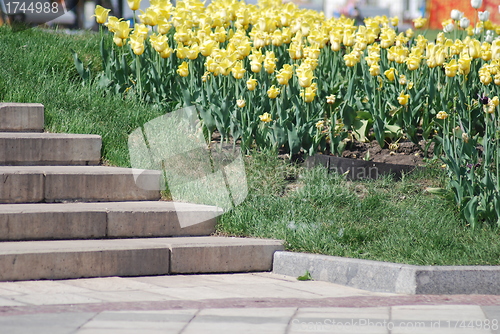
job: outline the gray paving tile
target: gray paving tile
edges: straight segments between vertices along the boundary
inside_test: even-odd
[[[391,319],[404,321],[408,320],[431,321],[452,322],[468,320],[467,321],[473,320],[473,321],[486,319],[485,315],[480,307],[475,305],[406,305],[402,306],[393,306],[391,309]]]
[[[144,283],[137,280],[131,278],[113,277],[104,277],[102,278],[78,279],[61,281],[63,284],[76,287],[86,289],[88,292],[93,291],[118,291],[141,290],[154,288],[158,287],[156,285]]]
[[[40,281],[30,281],[8,282],[0,282],[0,296],[3,290],[11,291],[16,293],[23,294],[52,294],[73,293],[90,292],[90,290],[80,287],[72,286],[64,283],[64,281],[38,280]]]
[[[488,324],[485,320],[483,323],[483,326],[487,326],[491,328],[491,332],[496,334],[500,334],[500,306],[483,306],[482,309],[485,314],[486,318],[491,321]],[[480,325],[479,321],[477,325]]]
[[[31,334],[35,333],[40,334],[53,334],[73,333],[96,315],[96,313],[84,312],[75,313],[41,314],[18,315],[6,316],[0,316],[0,332],[8,334],[14,333]]]
[[[27,304],[19,302],[13,300],[9,298],[0,298],[0,306],[24,306]]]
[[[179,298],[170,296],[165,293],[161,294],[156,292],[150,291],[127,291],[113,291],[105,292],[105,291],[89,293],[79,294],[79,296],[95,300],[98,302],[128,302],[151,301],[159,301],[174,300]]]
[[[68,304],[75,304],[96,303],[100,303],[103,301],[94,297],[98,297],[94,294],[87,296],[67,293],[65,294],[33,294],[18,296],[12,296],[11,299],[18,302],[34,305],[45,305]]]

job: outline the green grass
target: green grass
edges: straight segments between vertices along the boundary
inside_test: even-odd
[[[388,178],[370,182],[349,182],[322,169],[307,170],[282,161],[269,154],[255,153],[246,160],[249,195],[242,204],[223,216],[218,226],[219,234],[285,239],[288,250],[415,264],[455,265],[500,264],[500,240],[498,230],[485,229],[473,231],[465,226],[452,202],[424,192],[426,186],[443,186],[444,177],[442,170],[434,169],[405,177],[403,181],[395,182]],[[103,160],[111,165],[129,166],[127,135],[137,127],[169,110],[145,104],[120,96],[107,95],[90,86],[83,86],[73,64],[71,49],[75,50],[86,63],[92,62],[92,68],[99,69],[98,35],[91,33],[69,36],[65,34],[32,29],[16,32],[7,27],[0,28],[0,102],[26,102],[45,104],[47,130],[53,132],[84,133],[97,134],[103,136]]]
[[[287,250],[422,265],[496,265],[500,263],[500,240],[498,230],[484,229],[474,231],[465,226],[452,202],[425,192],[426,187],[444,185],[443,171],[436,168],[408,175],[399,183],[387,178],[375,181],[351,182],[336,174],[328,174],[326,169],[320,167],[310,170],[294,166],[265,154],[255,154],[246,160],[250,193],[245,202],[223,216],[219,225],[220,234],[284,239]]]
[[[84,86],[74,66],[71,50],[77,52],[86,65],[90,62],[95,69],[101,66],[98,53],[99,35],[91,32],[78,35],[69,35],[55,31],[49,32],[38,29],[30,29],[14,32],[9,27],[3,26],[0,30],[0,102],[44,103],[46,130],[50,132],[60,132],[98,134],[103,137],[103,156],[107,163],[120,166],[129,166],[127,139],[128,134],[145,122],[168,112],[158,107],[150,106],[119,96],[110,96],[98,91],[94,87]]]

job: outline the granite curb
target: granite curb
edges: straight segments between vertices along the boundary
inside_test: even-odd
[[[450,295],[463,294],[500,295],[500,266],[420,266],[385,262],[323,255],[278,251],[274,253],[273,266],[273,273],[297,277],[303,275],[308,271],[314,280],[324,281],[375,292],[384,292],[417,295]]]

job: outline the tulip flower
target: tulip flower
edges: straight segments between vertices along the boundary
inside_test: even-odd
[[[127,39],[132,28],[130,28],[130,26],[129,21],[120,21],[114,26],[115,32],[115,37],[117,37],[123,39]]]
[[[498,96],[494,96],[494,97],[490,99],[489,104],[493,105],[495,107],[499,106],[500,102],[499,98]]]
[[[397,99],[400,105],[407,105],[409,100],[410,96],[409,94],[404,94],[404,91],[402,91]]]
[[[122,18],[118,19],[117,17],[113,16],[109,16],[106,23],[104,23],[105,27],[106,25],[109,31],[114,33],[116,30],[116,28],[117,24],[123,20]]]
[[[259,116],[260,120],[263,122],[267,123],[272,121],[271,115],[269,113],[265,112],[265,113]]]
[[[140,4],[141,0],[127,0],[128,5],[131,10],[134,11],[138,10],[140,8]]]
[[[465,54],[461,56],[458,61],[459,66],[459,70],[460,74],[467,75],[470,71],[471,64],[472,58]]]
[[[314,79],[313,72],[314,71],[307,69],[298,71],[300,70],[298,68],[297,73],[299,84],[300,86],[306,88],[304,87],[309,87],[312,83],[313,77]]]
[[[394,81],[395,79],[395,69],[393,68],[391,68],[387,70],[384,73],[384,74],[389,81]]]
[[[158,14],[154,9],[150,8],[149,8],[145,11],[147,12],[140,11],[141,13],[142,14],[138,15],[139,18],[143,24],[151,26],[156,26],[158,23]]]
[[[172,48],[168,47],[160,53],[160,55],[163,59],[168,58],[171,56],[174,51]]]
[[[482,5],[482,0],[471,0],[471,6],[475,9],[479,9]]]
[[[369,69],[369,72],[372,76],[376,76],[380,74],[380,66],[376,64],[372,64]]]
[[[151,44],[155,50],[159,53],[163,52],[165,49],[169,47],[168,42],[168,37],[164,35],[154,34],[149,37],[149,39]]]
[[[328,104],[334,104],[336,100],[336,96],[332,94],[326,97],[327,103]]]
[[[439,111],[437,115],[436,116],[437,119],[443,120],[449,117],[449,113],[448,115],[445,111]]]
[[[448,63],[447,63],[444,65],[445,69],[445,75],[449,77],[455,77],[459,69],[459,65],[455,59],[453,59]]]
[[[138,55],[142,55],[144,51],[144,41],[141,37],[136,35],[131,35],[130,38],[129,43],[131,47],[134,54]]]
[[[451,12],[451,16],[450,14],[451,19],[456,20],[454,21],[459,21],[463,17],[464,13],[456,9],[453,9]]]
[[[306,103],[309,103],[313,101],[316,95],[315,89],[313,89],[313,87],[309,86],[311,87],[306,87],[305,89],[301,90],[300,96],[303,98]]]
[[[109,12],[110,12],[110,9],[106,9],[103,7],[99,5],[97,5],[95,9],[95,15],[92,16],[95,17],[96,17],[96,22],[99,24],[103,24],[107,21]]]
[[[459,24],[462,29],[467,29],[470,25],[470,20],[466,17],[462,17],[460,20]]]
[[[246,71],[243,67],[241,61],[239,61],[231,68],[231,72],[234,78],[237,79],[242,79]]]
[[[247,89],[251,91],[255,90],[256,87],[258,83],[257,80],[251,77],[251,78],[247,80],[246,85],[247,83]]]
[[[416,29],[420,29],[426,24],[427,20],[428,19],[420,17],[412,20]]]
[[[268,97],[272,99],[276,98],[280,93],[280,89],[276,88],[275,85],[273,85],[268,89],[267,93]]]
[[[480,21],[488,21],[490,16],[490,12],[486,10],[486,11],[483,12],[479,11],[478,13],[478,17]]]
[[[185,77],[189,75],[189,70],[188,63],[184,61],[179,67],[178,66],[177,72],[181,77]]]
[[[241,108],[242,108],[246,106],[246,103],[244,99],[238,99],[236,102],[238,107]]]

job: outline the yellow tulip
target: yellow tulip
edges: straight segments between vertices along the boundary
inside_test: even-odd
[[[479,76],[480,82],[484,84],[485,85],[489,85],[493,80],[493,78],[491,74],[488,69],[484,68],[482,68],[477,72],[479,72]]]
[[[238,99],[236,102],[238,107],[241,108],[242,108],[246,106],[246,103],[244,99]]]
[[[186,55],[188,59],[193,60],[197,58],[199,53],[199,48],[197,43],[193,43],[190,48],[188,48]]]
[[[117,46],[122,47],[124,44],[124,40],[119,37],[116,37],[116,35],[113,39],[113,41]]]
[[[124,39],[128,38],[129,34],[132,29],[130,26],[129,21],[120,21],[114,26],[115,32],[115,37],[122,38],[120,39]]]
[[[343,58],[346,65],[346,66],[351,67],[355,66],[359,61],[357,55],[351,52],[351,53],[344,55],[344,57]]]
[[[313,101],[316,95],[315,89],[314,89],[311,87],[306,87],[305,89],[301,91],[300,95],[304,100],[307,103],[309,103]]]
[[[129,43],[135,55],[142,55],[144,51],[144,41],[141,37],[134,35],[132,36],[130,36],[130,38]]]
[[[256,87],[258,83],[257,80],[251,77],[251,78],[247,80],[246,85],[247,83],[247,89],[251,91],[255,90]]]
[[[372,76],[376,76],[380,74],[380,66],[377,64],[372,64],[369,69],[369,71]]]
[[[472,58],[471,58],[467,55],[465,54],[461,56],[458,61],[459,67],[459,72],[463,75],[467,75],[470,71],[471,64]]]
[[[160,53],[160,56],[165,59],[165,58],[169,58],[172,54],[175,51],[172,48],[168,47]]]
[[[444,111],[439,111],[437,115],[436,116],[437,119],[443,120],[449,117],[449,115]]]
[[[134,11],[139,9],[140,8],[140,4],[141,0],[127,0],[128,5],[130,9]]]
[[[396,17],[392,17],[390,20],[391,25],[395,27],[398,26],[399,22],[399,20],[398,16],[394,16]]]
[[[500,72],[498,73],[494,76],[494,81],[495,85],[500,85]]]
[[[411,71],[418,69],[420,66],[420,58],[414,56],[410,56],[410,57],[406,59],[407,68]]]
[[[149,37],[149,39],[151,44],[155,50],[159,53],[163,52],[165,49],[169,47],[168,42],[168,37],[164,35],[154,34]]]
[[[268,97],[272,99],[276,98],[280,93],[280,89],[276,88],[275,85],[273,85],[268,89],[267,93]]]
[[[242,79],[246,71],[243,67],[241,61],[237,61],[239,62],[236,62],[235,66],[231,68],[231,70],[232,74],[235,79]]]
[[[297,72],[299,83],[300,86],[305,88],[311,86],[313,78],[314,78],[313,73],[313,71],[309,69],[298,69]]]
[[[252,61],[250,62],[251,70],[252,72],[257,73],[261,71],[262,65],[260,62],[256,61]]]
[[[143,40],[146,39],[149,33],[149,29],[143,24],[136,24],[134,28],[133,34],[143,39]]]
[[[146,12],[140,11],[141,13],[142,14],[138,15],[139,18],[143,24],[151,26],[156,26],[158,23],[158,14],[155,10],[151,8],[146,8]]]
[[[189,70],[188,63],[184,61],[179,67],[178,66],[177,72],[181,77],[185,77],[189,75]]]
[[[189,49],[181,44],[178,44],[176,50],[175,48],[177,58],[182,59],[183,59],[187,58],[187,54]]]
[[[455,77],[459,69],[459,65],[455,59],[453,59],[448,63],[444,64],[445,70],[445,75],[449,77]]]
[[[265,113],[259,116],[260,120],[263,122],[267,123],[272,121],[271,115],[269,113],[265,112]]]
[[[106,23],[103,25],[107,26],[108,30],[115,33],[117,24],[123,20],[122,18],[118,19],[117,17],[113,16],[109,16]]]
[[[402,91],[397,99],[400,105],[407,105],[409,100],[410,96],[409,94],[404,94],[404,91]]]
[[[213,51],[217,44],[214,40],[205,40],[200,46],[200,51],[203,56],[207,57],[211,55]]]
[[[425,18],[420,17],[412,20],[416,29],[420,29],[427,23],[427,19]]]
[[[110,9],[106,9],[103,7],[99,5],[97,5],[95,9],[95,15],[92,16],[95,17],[96,17],[96,22],[99,24],[103,24],[107,21],[109,12],[110,12]]]
[[[336,100],[336,96],[332,94],[326,97],[327,100],[327,104],[334,104]]]
[[[394,81],[395,79],[395,75],[396,73],[394,68],[391,68],[387,70],[384,73],[384,74],[389,81]]]
[[[490,99],[489,104],[493,105],[495,107],[499,106],[500,102],[499,98],[498,96],[494,96],[494,97]]]

